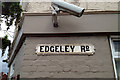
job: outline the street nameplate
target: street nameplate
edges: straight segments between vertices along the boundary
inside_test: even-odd
[[[94,54],[95,53],[95,49],[93,45],[91,44],[38,44],[36,48],[36,53],[39,54],[89,54],[87,55]]]

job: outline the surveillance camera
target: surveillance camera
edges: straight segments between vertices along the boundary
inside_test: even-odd
[[[63,11],[63,12],[67,12],[72,15],[79,17],[81,17],[85,9],[72,4],[66,2],[62,0],[52,0],[52,6],[56,12]]]

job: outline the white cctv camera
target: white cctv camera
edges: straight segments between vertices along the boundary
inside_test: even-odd
[[[81,17],[85,9],[72,4],[66,2],[62,0],[52,0],[52,6],[56,12],[63,11],[63,12],[67,12],[72,15],[79,17]]]

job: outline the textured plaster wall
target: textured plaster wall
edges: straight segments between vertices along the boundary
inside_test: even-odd
[[[102,2],[104,1],[100,2],[96,2],[98,1],[94,2],[96,1],[92,2],[81,2],[81,0],[71,0],[73,1],[69,0],[64,0],[68,2],[76,5],[82,7],[86,9],[86,13],[88,11],[118,11],[118,2]],[[25,7],[24,5],[24,8],[27,12],[36,13],[44,13],[42,12],[46,13],[45,12],[47,13],[52,11],[51,4],[50,2],[28,2],[27,4],[25,3],[26,4],[22,4],[27,6]]]
[[[44,77],[51,78],[113,78],[114,76],[113,68],[112,66],[111,55],[108,40],[106,36],[85,36],[87,37],[83,36],[85,37],[27,37],[25,43],[26,43],[25,50],[24,58],[21,71],[22,72],[20,76],[22,77],[20,78],[46,78]],[[37,54],[35,54],[35,49],[38,44],[45,44],[43,43],[48,44],[74,44],[89,43],[94,45],[96,49],[96,51],[94,55],[92,56],[71,55],[57,55],[41,56],[37,56]]]

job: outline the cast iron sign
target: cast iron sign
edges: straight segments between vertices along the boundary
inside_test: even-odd
[[[36,49],[36,53],[39,54],[89,54],[87,55],[94,54],[95,53],[95,49],[93,45],[91,44],[41,44],[37,45]]]

